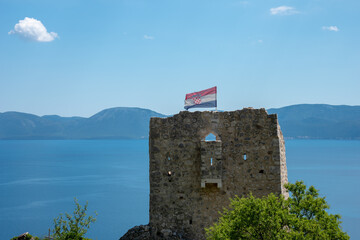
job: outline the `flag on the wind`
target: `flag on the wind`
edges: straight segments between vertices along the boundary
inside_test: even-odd
[[[190,108],[202,108],[217,107],[217,88],[216,86],[211,88],[197,92],[186,94],[185,103],[184,109],[188,110]]]

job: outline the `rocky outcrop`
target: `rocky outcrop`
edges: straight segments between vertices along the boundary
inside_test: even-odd
[[[11,239],[12,240],[37,240],[40,238],[34,237],[33,236],[28,233],[30,232],[26,232],[18,236]]]
[[[171,230],[167,229],[162,230],[160,233],[156,233],[156,234],[152,232],[152,228],[148,225],[140,225],[132,228],[124,235],[119,239],[122,240],[190,240],[185,238],[184,238],[181,233],[173,232]]]

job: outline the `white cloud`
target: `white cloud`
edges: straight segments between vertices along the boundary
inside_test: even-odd
[[[148,40],[152,40],[155,38],[153,36],[145,35],[144,34],[144,39]]]
[[[54,40],[58,37],[58,34],[54,32],[49,33],[43,24],[38,20],[33,18],[25,17],[25,19],[24,20],[20,20],[8,34],[16,34],[27,39],[39,42],[50,42]]]
[[[334,31],[336,32],[340,30],[339,29],[337,26],[323,26],[322,28],[323,30]]]
[[[298,13],[294,7],[286,6],[278,6],[280,7],[272,8],[270,10],[271,15],[290,15]]]

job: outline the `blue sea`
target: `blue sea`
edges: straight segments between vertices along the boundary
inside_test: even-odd
[[[0,239],[5,240],[29,231],[32,235],[43,236],[48,235],[48,229],[53,227],[53,220],[61,213],[73,211],[75,196],[83,206],[88,200],[88,214],[93,215],[97,212],[97,219],[88,232],[87,237],[94,239],[105,240],[118,239],[130,228],[136,225],[148,223],[149,196],[148,153],[148,140],[8,140],[0,140]],[[360,186],[360,141],[324,140],[287,140],[286,144],[289,181],[304,180],[307,185],[314,185],[326,199],[330,206],[330,213],[338,213],[342,215],[343,229],[348,232],[352,239],[360,239]]]

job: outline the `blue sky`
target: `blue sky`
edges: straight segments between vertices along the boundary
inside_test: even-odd
[[[205,0],[168,0],[164,1],[118,0],[0,0],[0,112],[17,111],[32,113],[39,115],[56,114],[63,116],[90,116],[105,108],[124,106],[148,108],[166,114],[171,114],[183,110],[185,94],[214,86],[218,87],[218,109],[231,110],[240,109],[244,107],[267,108],[303,103],[316,103],[360,105],[360,47],[360,1],[352,0],[263,0],[255,1]]]

